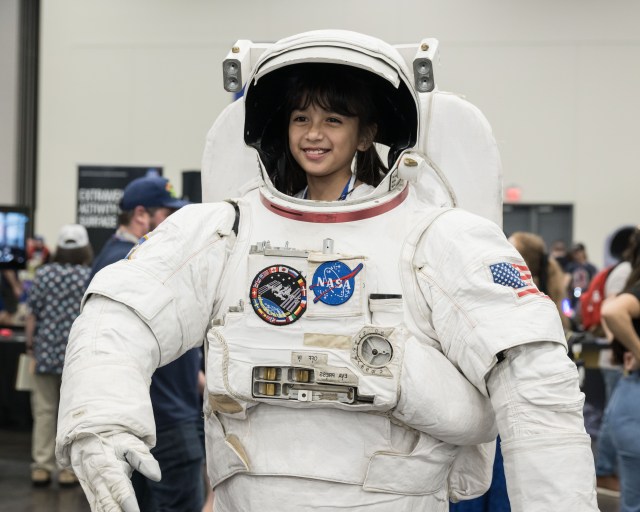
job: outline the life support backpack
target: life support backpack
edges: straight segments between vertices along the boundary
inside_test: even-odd
[[[595,330],[601,324],[601,307],[605,297],[605,286],[607,279],[611,272],[617,265],[612,265],[598,272],[591,281],[586,291],[580,297],[580,310],[582,319],[583,329],[591,331]]]

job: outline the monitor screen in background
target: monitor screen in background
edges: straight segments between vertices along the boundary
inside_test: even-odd
[[[27,231],[29,219],[28,210],[22,207],[0,206],[0,269],[23,269],[26,265],[26,253]]]

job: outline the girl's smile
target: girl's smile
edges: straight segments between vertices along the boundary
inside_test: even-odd
[[[308,149],[304,149],[304,151],[308,159],[316,161],[321,159],[324,155],[328,153],[329,151],[328,149],[324,149],[306,148]]]

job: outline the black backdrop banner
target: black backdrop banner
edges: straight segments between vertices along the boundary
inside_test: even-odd
[[[141,167],[90,165],[78,165],[77,207],[76,222],[82,225],[87,229],[94,252],[96,256],[117,227],[117,218],[119,211],[119,204],[124,189],[128,183],[137,178],[149,175],[162,175],[162,167],[155,166]]]

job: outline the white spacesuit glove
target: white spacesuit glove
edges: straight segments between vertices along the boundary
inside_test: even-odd
[[[130,478],[134,469],[138,471],[151,480],[159,481],[161,477],[160,465],[153,457],[144,443],[132,434],[121,432],[109,436],[92,434],[77,439],[70,445],[71,464],[89,501],[92,512],[140,512]]]

